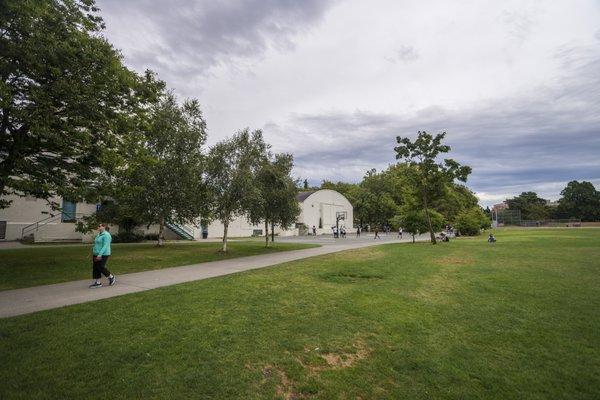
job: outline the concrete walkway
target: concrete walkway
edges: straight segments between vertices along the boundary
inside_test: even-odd
[[[97,289],[88,289],[91,279],[5,291],[0,292],[0,318],[10,317],[76,304],[138,292],[181,283],[205,279],[274,265],[296,260],[353,249],[390,243],[408,242],[413,239],[406,237],[400,241],[391,234],[389,237],[383,236],[381,240],[375,240],[371,237],[340,239],[332,241],[328,239],[297,239],[287,238],[281,241],[292,242],[296,241],[300,242],[325,243],[321,247],[231,259],[127,274],[117,276],[117,284],[112,287],[107,286]],[[423,235],[416,240],[428,240],[428,235]]]

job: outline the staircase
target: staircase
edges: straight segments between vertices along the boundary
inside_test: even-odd
[[[165,226],[175,233],[181,238],[185,240],[195,240],[194,235],[192,230],[186,227],[179,225],[167,222],[166,221]]]
[[[77,234],[75,238],[71,234],[75,233],[76,224],[64,224],[62,221],[63,213],[59,211],[57,214],[51,214],[47,217],[22,228],[21,233],[21,241],[28,242],[37,242],[37,236],[42,228],[47,227],[60,236],[68,232],[67,237],[63,238],[59,237],[55,238],[51,237],[49,241],[64,241],[66,242],[81,241],[81,234]],[[91,215],[90,213],[71,213],[72,220],[68,222],[75,222],[79,221],[84,217]]]

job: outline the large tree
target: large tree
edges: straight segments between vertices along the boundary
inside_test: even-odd
[[[159,224],[158,244],[163,245],[165,224],[192,224],[207,213],[207,191],[203,179],[205,156],[203,152],[203,146],[206,140],[206,125],[197,100],[188,100],[179,105],[173,95],[167,94],[152,108],[150,121],[145,129],[130,137],[125,147],[126,153],[115,180],[111,182],[112,194],[123,210],[145,224]]]
[[[522,192],[519,196],[506,200],[510,210],[519,210],[521,213],[521,219],[526,220],[541,220],[549,218],[551,211],[547,204],[547,200],[539,197],[535,192]]]
[[[427,220],[432,244],[436,244],[435,233],[430,214],[430,204],[443,197],[445,188],[456,180],[466,182],[467,178],[471,171],[470,167],[461,165],[453,159],[444,159],[442,163],[437,161],[440,154],[447,153],[451,150],[450,146],[442,144],[446,132],[441,133],[434,136],[424,131],[419,131],[417,137],[413,142],[410,138],[397,137],[396,158],[412,168],[407,168],[407,177],[414,191],[414,195],[419,199]]]
[[[226,252],[229,225],[233,219],[241,215],[247,214],[257,206],[262,200],[260,188],[255,179],[259,170],[264,163],[267,152],[267,148],[260,129],[250,133],[248,129],[243,129],[229,139],[219,142],[211,148],[208,158],[206,174],[206,178],[212,201],[211,210],[211,216],[221,221],[224,226],[222,251]]]
[[[93,0],[60,0],[38,1],[0,0],[0,197],[11,194],[29,195],[48,200],[57,195],[73,200],[95,197],[94,191],[99,174],[106,173],[110,158],[107,153],[118,147],[122,137],[128,133],[138,114],[143,111],[145,100],[153,100],[155,93],[164,86],[149,73],[141,77],[124,67],[120,55],[100,34],[104,26]],[[0,208],[9,207],[9,201],[0,199]]]
[[[290,154],[277,154],[273,157],[267,156],[257,172],[256,181],[260,191],[260,197],[256,203],[252,206],[248,215],[251,222],[255,223],[264,222],[265,226],[265,245],[269,247],[269,225],[273,232],[275,224],[285,230],[295,223],[300,212],[300,207],[297,200],[297,182],[291,176],[293,165],[293,156]],[[274,232],[271,237],[274,241]]]
[[[561,192],[561,197],[559,201],[558,213],[562,216],[569,218],[579,218],[585,221],[595,221],[600,220],[600,194],[591,182],[584,181],[580,182],[576,181],[570,181],[567,185]]]

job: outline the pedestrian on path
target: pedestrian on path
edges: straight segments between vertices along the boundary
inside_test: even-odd
[[[401,226],[398,231],[398,238],[401,239],[402,239],[403,235],[403,229]]]
[[[94,282],[88,287],[93,288],[98,288],[102,287],[101,279],[102,275],[106,276],[109,281],[109,285],[112,286],[116,283],[116,278],[106,267],[107,261],[111,254],[111,245],[112,238],[105,225],[101,223],[98,227],[99,234],[94,238],[93,253],[93,276]]]
[[[374,233],[375,231],[374,239],[380,239],[379,234],[379,229],[380,228],[376,227]]]

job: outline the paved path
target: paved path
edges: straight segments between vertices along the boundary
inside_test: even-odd
[[[391,235],[376,241],[371,237],[341,239],[335,240],[324,238],[295,240],[290,238],[282,239],[287,242],[297,241],[319,243],[325,243],[322,247],[290,251],[210,262],[177,267],[119,275],[117,284],[112,287],[107,286],[97,289],[89,289],[90,280],[85,280],[4,291],[0,292],[0,318],[4,318],[14,316],[117,296],[187,282],[205,279],[274,265],[291,261],[347,250],[389,243],[407,242],[411,240],[406,237],[402,240],[398,240]],[[424,235],[417,240],[426,240],[428,236]]]

